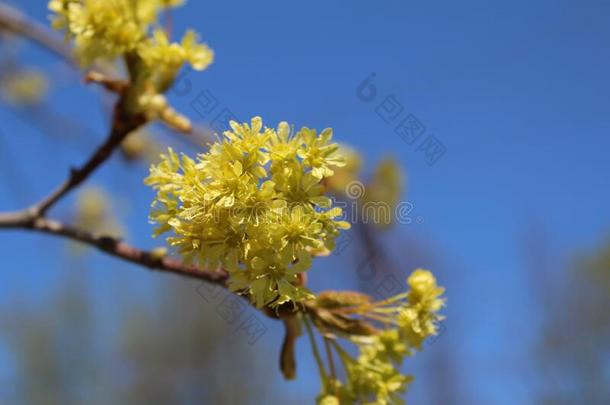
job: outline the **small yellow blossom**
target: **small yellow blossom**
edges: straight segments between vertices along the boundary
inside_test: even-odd
[[[213,51],[205,45],[197,43],[197,35],[194,31],[190,30],[184,36],[181,43],[174,43],[170,42],[165,31],[161,29],[156,29],[151,40],[143,42],[140,46],[138,51],[145,63],[152,68],[157,67],[162,67],[173,72],[179,70],[182,65],[187,62],[191,64],[195,70],[204,70],[212,63],[213,57]]]
[[[401,310],[398,320],[401,332],[411,347],[421,349],[422,342],[428,337],[437,334],[437,320],[443,319],[436,314],[444,306],[444,300],[439,297],[444,293],[444,288],[437,286],[436,281],[432,273],[426,270],[418,269],[408,278],[408,282],[410,289],[407,298],[409,303]]]

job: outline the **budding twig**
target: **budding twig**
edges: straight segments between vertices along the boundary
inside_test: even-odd
[[[68,179],[53,192],[32,208],[38,216],[44,216],[47,211],[56,203],[73,189],[80,185],[86,179],[111,156],[112,152],[118,147],[128,134],[137,129],[145,123],[145,117],[137,115],[133,116],[129,115],[125,115],[121,108],[122,104],[120,100],[115,109],[115,115],[113,125],[111,131],[106,140],[82,166],[71,170]]]
[[[48,50],[67,62],[76,69],[80,69],[78,61],[75,57],[69,45],[59,36],[53,31],[44,25],[39,23],[20,11],[6,4],[0,4],[0,31],[4,30],[27,39]],[[195,126],[188,127],[182,126],[175,131],[199,147],[205,147],[209,142],[213,140],[213,136],[206,130],[203,127]],[[116,93],[122,83],[116,80],[106,81],[91,80],[101,83],[109,90]],[[106,66],[98,65],[94,64],[94,69],[100,73],[92,72],[95,77],[100,77],[95,75],[102,75],[107,76],[111,74]]]

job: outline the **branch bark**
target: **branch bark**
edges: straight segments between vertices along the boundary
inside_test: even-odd
[[[94,153],[85,164],[78,168],[70,170],[70,177],[54,191],[37,204],[32,209],[37,216],[44,216],[49,209],[58,201],[73,189],[78,186],[86,179],[101,165],[110,157],[112,153],[131,132],[137,129],[146,122],[146,117],[139,115],[125,115],[122,110],[122,104],[120,99],[116,107],[111,131],[106,140]]]
[[[66,238],[88,245],[117,258],[155,270],[187,277],[225,286],[227,279],[227,273],[221,270],[215,271],[192,265],[186,265],[179,261],[166,256],[160,256],[154,253],[136,248],[118,239],[106,236],[99,236],[83,230],[75,228],[51,219],[33,216],[31,211],[26,210],[20,212],[4,214],[0,214],[0,229],[21,229],[40,232]]]

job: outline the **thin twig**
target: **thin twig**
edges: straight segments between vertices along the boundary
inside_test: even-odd
[[[56,34],[40,23],[30,18],[26,15],[16,9],[5,4],[0,4],[0,28],[4,29],[14,34],[27,38],[35,43],[57,55],[72,65],[78,65],[68,45]]]
[[[24,211],[15,213],[0,214],[0,228],[14,228],[40,232],[70,239],[88,245],[117,258],[152,269],[184,276],[225,286],[228,275],[223,270],[215,271],[192,265],[186,265],[179,261],[166,256],[157,254],[139,249],[113,237],[95,235],[89,232],[72,227],[51,219],[43,218],[32,218],[31,212]]]
[[[115,114],[111,131],[106,140],[81,167],[71,170],[69,178],[61,185],[33,208],[37,216],[43,216],[52,206],[73,189],[78,186],[86,179],[101,165],[110,157],[112,153],[130,133],[137,129],[146,122],[145,117],[138,115],[127,115],[123,114],[121,101],[119,101],[115,110]]]
[[[306,328],[312,350],[312,354],[314,355],[315,360],[318,367],[322,385],[326,390],[327,376],[322,359],[318,350],[314,335],[312,326],[310,324],[309,320],[307,319],[307,315],[303,315],[303,322]]]
[[[337,378],[336,371],[333,358],[332,351],[330,345],[329,340],[327,337],[323,337],[324,342],[330,371],[331,376],[335,381]]]

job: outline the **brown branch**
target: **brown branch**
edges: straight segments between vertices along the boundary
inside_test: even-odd
[[[212,270],[193,265],[188,265],[180,261],[164,255],[160,255],[150,251],[141,250],[113,237],[96,235],[87,231],[67,225],[55,220],[37,216],[35,211],[30,209],[11,213],[0,213],[0,229],[19,229],[43,233],[65,238],[82,243],[122,260],[165,273],[173,274],[219,285],[226,288],[229,275],[224,269]],[[283,319],[287,326],[290,325],[290,339],[294,340],[297,336],[295,310],[292,304],[285,304],[275,309],[264,307],[259,310],[272,319]],[[300,310],[316,316],[317,310],[313,302],[304,302]],[[291,348],[285,348],[284,351],[294,351],[294,341],[291,341]],[[239,294],[251,304],[250,297],[246,294]],[[296,366],[293,357],[290,364],[293,368]]]
[[[37,216],[42,216],[57,202],[74,188],[78,186],[86,179],[101,165],[110,157],[112,153],[131,132],[137,129],[146,122],[146,118],[141,115],[134,115],[124,114],[122,100],[119,100],[115,108],[114,118],[111,131],[106,140],[94,153],[85,164],[78,168],[71,170],[69,178],[53,192],[32,208]]]
[[[226,286],[227,273],[223,271],[212,271],[192,265],[186,265],[179,261],[166,256],[161,256],[151,252],[141,250],[115,238],[104,236],[98,236],[86,231],[75,228],[47,218],[35,217],[31,211],[26,210],[21,212],[0,214],[0,228],[8,229],[10,228],[36,231],[66,238],[88,245],[122,260],[143,266],[150,269],[174,274]]]

